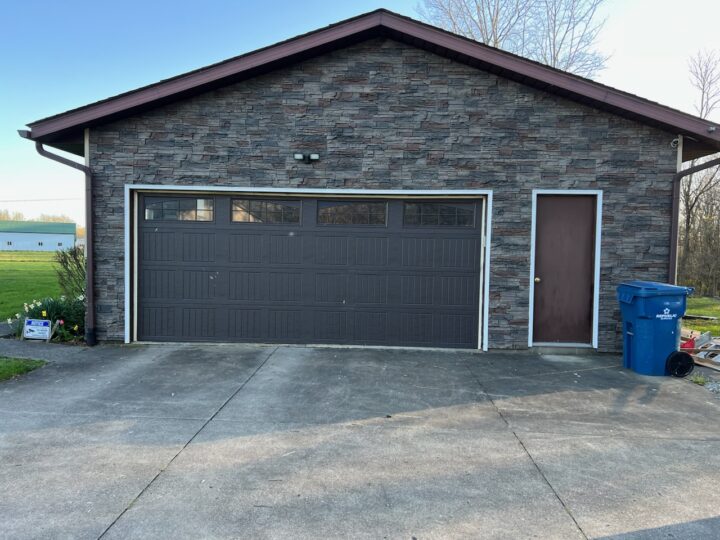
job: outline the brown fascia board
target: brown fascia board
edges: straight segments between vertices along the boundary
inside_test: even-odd
[[[708,154],[720,150],[720,125],[639,97],[483,44],[386,10],[377,10],[277,44],[92,104],[28,124],[33,139],[47,142],[56,141],[82,128],[106,122],[257,74],[293,62],[350,44],[375,35],[387,35],[485,68],[536,87],[645,123],[663,128],[673,134],[688,135],[698,142],[694,143],[696,153]]]

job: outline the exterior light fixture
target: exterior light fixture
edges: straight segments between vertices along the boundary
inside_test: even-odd
[[[320,158],[319,154],[315,153],[306,154],[302,153],[294,153],[293,155],[294,159],[298,161],[302,161],[307,164],[308,164],[314,161],[318,161]]]

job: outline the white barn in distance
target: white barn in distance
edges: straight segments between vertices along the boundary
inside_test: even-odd
[[[54,251],[67,249],[75,245],[76,233],[76,223],[33,222],[29,221],[0,221],[0,251]]]

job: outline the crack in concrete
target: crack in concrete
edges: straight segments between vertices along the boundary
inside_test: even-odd
[[[191,444],[204,429],[226,406],[255,376],[266,364],[280,347],[276,346],[270,353],[250,375],[221,405],[202,425],[167,463],[131,501],[105,529],[99,536],[97,540],[101,540],[110,530],[143,495],[168,468],[187,447]]]
[[[486,390],[482,383],[469,366],[466,367],[482,392],[487,398],[498,415],[503,421],[518,443],[544,482],[549,488],[577,529],[584,539],[588,540],[588,536],[582,528],[575,517],[558,492],[548,479],[519,436],[512,427],[488,392]]]

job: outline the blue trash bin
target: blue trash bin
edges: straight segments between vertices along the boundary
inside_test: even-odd
[[[623,322],[623,366],[641,374],[660,376],[669,374],[666,367],[667,360],[671,353],[678,350],[680,344],[681,320],[685,313],[687,296],[693,293],[693,288],[646,281],[631,281],[618,286],[617,291]]]

